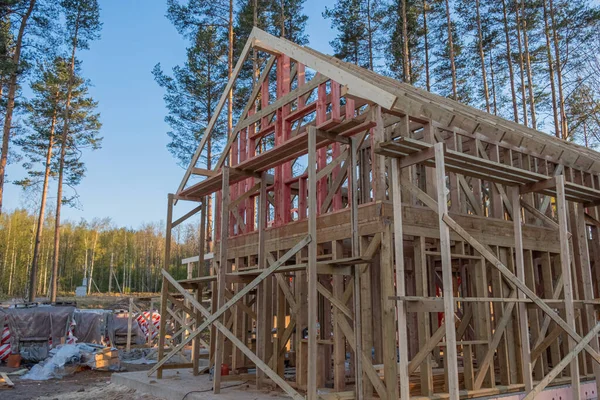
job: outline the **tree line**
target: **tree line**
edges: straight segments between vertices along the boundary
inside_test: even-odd
[[[0,112],[3,118],[3,132],[0,162],[0,213],[2,213],[2,203],[9,161],[22,164],[27,173],[26,178],[10,182],[22,187],[30,197],[36,198],[38,206],[32,230],[32,240],[26,266],[21,265],[8,274],[9,287],[7,291],[22,290],[23,282],[13,287],[13,274],[25,269],[28,273],[27,297],[31,301],[35,300],[40,281],[40,264],[44,255],[42,242],[51,239],[50,274],[43,277],[49,279],[49,297],[55,302],[58,290],[59,263],[61,255],[61,214],[63,205],[72,205],[77,202],[76,187],[85,176],[85,164],[83,158],[86,149],[100,149],[102,138],[100,134],[101,124],[96,102],[89,93],[90,82],[82,75],[81,62],[77,57],[80,51],[88,49],[91,42],[98,39],[102,25],[100,21],[100,10],[97,0],[5,0],[0,3]],[[56,202],[53,214],[53,230],[45,233],[47,201],[51,181],[56,185]],[[29,230],[19,231],[24,227],[17,224],[13,227],[7,224],[12,220],[9,215],[1,226],[3,235],[12,229],[13,239],[12,255],[15,263],[18,255],[14,242],[17,235],[28,235]],[[9,264],[9,257],[8,244],[4,244],[2,266],[3,278]]]
[[[107,293],[157,292],[161,289],[161,269],[165,266],[164,257],[164,223],[145,223],[137,229],[119,227],[108,218],[76,222],[66,221],[62,224],[58,268],[58,281],[59,293],[71,295],[86,279],[88,294]],[[20,209],[0,215],[0,284],[0,297],[26,297],[30,279],[36,228],[38,220],[37,210]],[[198,253],[199,239],[197,224],[180,224],[174,229],[171,248],[170,273],[179,280],[187,277],[187,267],[181,264],[182,259]],[[53,232],[55,215],[50,213],[44,223],[41,239],[35,292],[42,296],[49,296],[51,292],[54,248]]]
[[[323,8],[323,17],[332,25],[331,44],[336,57],[564,139],[595,148],[600,141],[600,64],[598,60],[600,7],[592,0],[336,0],[332,6]],[[10,291],[4,281],[0,290],[32,296],[41,291],[55,298],[58,288],[72,290],[84,275],[103,292],[109,284],[106,254],[113,254],[113,268],[120,268],[121,286],[150,291],[161,262],[158,241],[153,247],[155,264],[140,258],[129,265],[131,257],[149,252],[131,249],[119,255],[124,260],[118,267],[112,247],[124,241],[108,242],[106,251],[90,257],[89,240],[67,240],[80,224],[61,223],[61,206],[77,204],[75,188],[85,175],[84,150],[101,148],[100,123],[96,102],[89,94],[90,81],[84,77],[78,54],[99,38],[101,27],[98,0],[6,0],[0,3],[0,114],[3,118],[3,136],[0,163],[0,212],[8,162],[21,163],[29,173],[25,179],[13,181],[37,199],[35,212],[19,210],[2,216],[0,266],[4,275],[14,265]],[[167,71],[158,62],[152,71],[156,82],[164,89],[170,152],[185,169],[199,143],[253,26],[303,45],[309,43],[308,18],[304,12],[304,0],[167,0],[167,18],[186,42],[185,62]],[[239,75],[235,88],[228,94],[226,111],[218,119],[200,161],[211,169],[262,68],[268,60],[255,50]],[[206,250],[212,249],[212,199],[209,199]],[[47,201],[50,181],[57,183],[56,203],[51,208]],[[107,238],[109,231],[120,231],[111,225],[97,237]],[[147,230],[124,230],[136,238]],[[177,273],[178,258],[166,262]],[[193,246],[195,238],[190,243],[179,241],[173,246]],[[10,231],[7,223],[17,217]],[[28,289],[22,288],[29,275]],[[16,232],[16,225],[28,230]],[[160,229],[152,236],[159,240]]]

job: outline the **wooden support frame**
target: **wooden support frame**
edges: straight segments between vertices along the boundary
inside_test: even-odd
[[[541,141],[535,132],[426,93],[255,29],[241,57],[260,51],[273,54],[257,77],[255,86],[213,171],[195,165],[210,132],[204,136],[176,195],[169,198],[166,256],[170,254],[170,230],[205,208],[206,198],[217,192],[216,243],[211,276],[192,275],[176,284],[189,291],[183,303],[167,291],[176,286],[164,276],[162,314],[180,321],[174,329],[160,324],[158,377],[174,351],[192,343],[192,361],[196,372],[200,330],[211,327],[211,364],[215,366],[215,394],[221,386],[220,364],[231,361],[235,369],[257,365],[257,387],[275,382],[294,397],[306,389],[307,398],[316,399],[328,379],[337,391],[327,397],[349,396],[346,378],[354,379],[353,398],[408,398],[416,396],[452,398],[498,394],[505,390],[542,391],[533,381],[550,382],[562,373],[549,368],[569,363],[571,386],[577,397],[580,378],[600,375],[598,338],[587,339],[587,333],[596,327],[597,288],[591,274],[598,264],[597,210],[590,208],[600,200],[600,155],[546,137]],[[194,209],[173,222],[172,209],[175,199],[201,201]],[[194,308],[189,296],[201,305],[203,283],[213,284],[211,311]],[[297,367],[294,393],[285,383],[283,358]],[[310,240],[303,250],[277,267],[278,261],[308,234]],[[255,348],[251,350],[248,327],[256,320]],[[207,177],[184,191],[190,174]],[[173,332],[184,335],[179,343],[163,338]],[[418,368],[420,394],[410,387]],[[305,80],[306,67],[316,72],[310,82]],[[433,361],[447,370],[443,379]],[[228,91],[235,85],[235,75],[228,83]],[[267,144],[266,135],[274,138],[274,144]],[[170,301],[176,309],[163,308]]]

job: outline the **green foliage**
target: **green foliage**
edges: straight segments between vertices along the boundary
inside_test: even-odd
[[[160,292],[160,271],[164,266],[164,223],[146,223],[135,229],[115,226],[109,219],[98,220],[64,221],[62,225],[59,266],[60,277],[59,292],[72,292],[81,284],[87,269],[87,277],[91,274],[92,259],[94,264],[91,292],[96,292],[96,286],[104,293],[108,291],[110,264],[112,255],[117,285],[113,276],[112,288],[117,294],[124,286],[134,292]],[[0,277],[0,296],[20,297],[25,295],[25,289],[31,264],[31,246],[35,232],[36,215],[24,209],[18,209],[12,212],[0,214]],[[173,230],[172,257],[167,268],[178,280],[186,277],[186,267],[181,265],[181,259],[198,252],[198,237],[197,224],[184,224]],[[40,251],[40,266],[38,270],[38,293],[46,296],[51,274],[54,217],[50,214],[45,222]]]
[[[187,50],[187,59],[184,65],[174,67],[171,75],[167,75],[158,63],[152,71],[156,81],[165,90],[164,101],[169,113],[165,120],[172,129],[167,133],[171,140],[167,147],[171,153],[182,167],[187,167],[203,135],[226,83],[227,73],[226,63],[222,62],[226,55],[226,47],[216,28],[212,26],[205,27],[201,26],[196,30],[193,43]],[[222,117],[213,130],[213,136],[217,138],[226,136],[226,130]]]

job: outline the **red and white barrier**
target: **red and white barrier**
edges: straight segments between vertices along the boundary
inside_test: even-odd
[[[153,312],[151,321],[156,329],[153,332],[148,325],[148,321],[150,320],[151,314],[150,312],[143,312],[143,315],[138,313],[136,319],[142,331],[147,338],[153,339],[157,336],[160,323],[160,314]]]
[[[9,356],[11,353],[11,345],[8,343],[0,345],[0,361],[6,361],[6,360]]]

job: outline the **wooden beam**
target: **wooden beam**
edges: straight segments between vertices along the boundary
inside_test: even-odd
[[[318,212],[316,203],[317,195],[316,168],[317,168],[316,139],[316,129],[313,125],[308,128],[308,162],[307,166],[308,172],[308,234],[312,239],[308,247],[308,265],[307,269],[308,293],[308,347],[307,394],[307,400],[318,400],[317,387],[317,325],[318,319],[317,266],[317,226],[316,217]]]
[[[340,67],[340,61],[332,58],[326,59],[319,57],[309,50],[284,39],[277,38],[257,28],[252,29],[251,37],[256,37],[255,47],[271,53],[282,53],[287,55],[291,58],[329,77],[337,82],[343,82],[347,87],[347,93],[376,103],[387,109],[392,109],[396,101],[396,96],[385,90],[359,77],[354,73]]]
[[[396,296],[406,296],[405,278],[404,253],[404,242],[402,227],[402,203],[400,183],[401,167],[399,160],[392,157],[391,162],[392,200],[394,205],[393,209],[394,219],[394,238],[395,260],[396,290]],[[408,336],[407,331],[408,327],[405,303],[401,300],[397,300],[396,303],[399,355],[398,369],[400,388],[400,399],[407,400],[410,398],[410,388],[408,368]]]
[[[253,39],[251,35],[243,48],[239,58],[222,94],[214,110],[211,118],[205,130],[199,145],[194,154],[190,163],[178,188],[177,193],[180,193],[184,188],[188,181],[194,167],[196,167],[196,164],[207,141],[212,133],[213,128],[219,117],[223,107],[228,97],[229,92],[233,89],[234,82],[237,78],[245,60],[248,55]]]
[[[450,240],[450,233],[448,225],[443,217],[447,215],[448,209],[446,190],[446,179],[444,157],[444,148],[442,143],[437,143],[434,145],[435,151],[435,164],[437,188],[437,198],[440,229],[440,249],[442,260],[443,293],[444,303],[444,313],[446,317],[453,320],[454,316],[453,285]],[[456,330],[454,324],[450,323],[446,323],[445,335],[447,345],[445,357],[446,362],[447,360],[448,386],[449,399],[454,400],[459,400],[458,361],[456,343]]]
[[[191,210],[183,216],[176,220],[172,223],[172,228],[174,228],[194,215],[199,212],[202,208],[202,204],[200,204],[200,205]]]
[[[529,326],[527,310],[525,303],[518,303],[519,329],[521,345],[521,357],[523,380],[526,392],[532,391],[533,386],[533,382],[531,361],[530,352],[530,341]],[[521,200],[519,192],[517,188],[511,188],[512,196],[511,200],[513,207],[513,217],[515,244],[516,274],[525,286],[525,272],[524,253],[522,233],[522,219]],[[522,291],[518,291],[518,299],[525,299],[525,295]]]
[[[565,179],[563,174],[551,179],[555,183],[557,195],[556,198],[558,222],[559,222],[560,252],[561,267],[563,280],[563,291],[565,303],[565,314],[567,324],[574,329],[576,327],[575,320],[575,313],[573,303],[573,290],[571,272],[571,259],[568,233],[567,210],[567,205],[565,197]],[[575,357],[570,364],[571,382],[573,394],[573,398],[580,398],[580,389],[579,366],[578,360]],[[570,353],[574,352],[577,342],[581,340],[580,338],[576,341],[572,336],[568,336],[568,348]]]

